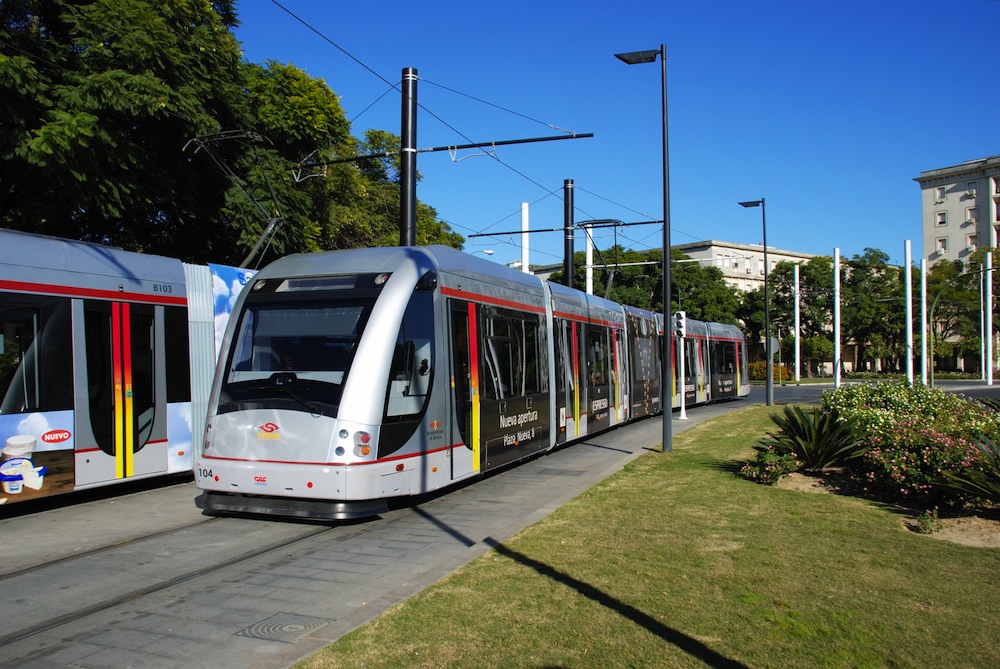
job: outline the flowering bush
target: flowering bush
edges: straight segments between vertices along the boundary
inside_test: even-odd
[[[760,448],[754,461],[746,463],[738,473],[744,478],[751,481],[767,485],[773,485],[783,476],[799,469],[799,462],[793,453],[779,453],[772,449],[766,448]]]
[[[978,464],[954,471],[945,471],[943,487],[960,495],[967,495],[987,500],[1000,505],[1000,445],[991,441],[986,441],[977,445],[981,455]]]
[[[982,468],[983,452],[975,445],[985,439],[1000,441],[1000,414],[962,396],[920,386],[909,386],[905,382],[853,385],[824,393],[823,403],[825,407],[857,422],[869,449],[853,468],[865,490],[913,502],[962,501],[962,497],[951,488],[941,485],[949,473]]]

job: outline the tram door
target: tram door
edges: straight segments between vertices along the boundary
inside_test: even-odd
[[[614,368],[612,330],[602,326],[590,325],[587,329],[587,393],[588,409],[587,432],[590,434],[606,429],[612,424],[611,413],[615,406],[612,390],[612,379]]]
[[[451,299],[449,313],[451,336],[451,382],[453,398],[454,416],[451,422],[451,443],[465,446],[452,448],[452,478],[456,479],[480,470],[478,415],[478,373],[476,367],[476,311],[474,303]]]
[[[556,409],[558,413],[556,443],[562,443],[580,436],[585,428],[581,420],[581,401],[586,401],[580,383],[581,367],[585,367],[585,362],[581,363],[582,353],[580,346],[582,334],[580,324],[566,319],[556,318],[554,328],[555,374]]]
[[[78,394],[76,426],[76,484],[82,485],[165,472],[167,468],[166,442],[165,426],[157,430],[158,425],[165,425],[165,410],[163,360],[158,361],[156,341],[162,341],[162,307],[124,302],[86,301],[83,306],[83,341],[79,346],[85,347],[82,366],[77,372],[85,381],[85,398]]]

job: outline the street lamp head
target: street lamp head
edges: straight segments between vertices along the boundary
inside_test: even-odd
[[[747,208],[757,207],[762,204],[763,200],[755,200],[757,201],[752,201],[738,202],[742,207]]]
[[[629,65],[645,63],[655,62],[657,57],[660,53],[659,49],[654,50],[649,50],[614,54],[617,58]]]

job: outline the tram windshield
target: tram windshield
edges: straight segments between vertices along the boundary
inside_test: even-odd
[[[347,300],[334,302],[247,302],[238,325],[222,388],[222,404],[235,403],[241,404],[266,402],[270,406],[291,405],[296,408],[335,416],[344,383],[374,300]]]

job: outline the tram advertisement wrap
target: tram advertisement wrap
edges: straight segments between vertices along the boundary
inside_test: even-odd
[[[24,414],[0,415],[0,481],[2,488],[0,503],[36,498],[74,489],[74,458],[73,411],[55,411]]]
[[[482,403],[482,438],[485,445],[485,468],[493,468],[513,461],[532,453],[541,451],[549,445],[549,412],[547,395],[540,394],[497,401],[487,401]]]

